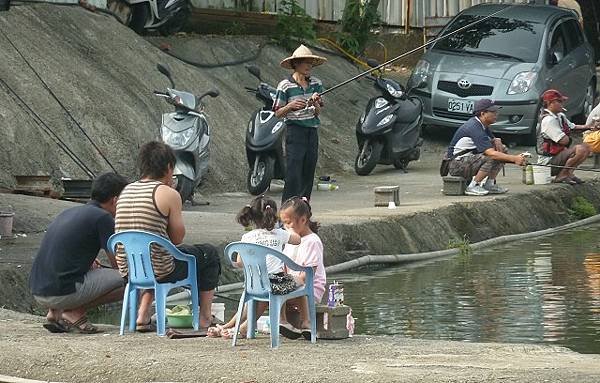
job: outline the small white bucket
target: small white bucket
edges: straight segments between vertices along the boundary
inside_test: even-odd
[[[223,303],[212,303],[211,309],[212,315],[213,315],[218,319],[224,322],[225,320],[225,304]]]
[[[533,165],[533,176],[534,184],[538,185],[541,184],[547,184],[551,183],[551,168],[542,166]]]

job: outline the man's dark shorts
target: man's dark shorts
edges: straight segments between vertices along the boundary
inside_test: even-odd
[[[213,245],[205,244],[189,245],[183,244],[176,247],[184,253],[192,255],[196,258],[196,264],[198,284],[199,291],[210,291],[217,287],[219,278],[221,271],[221,264],[217,249]],[[175,282],[187,278],[188,272],[187,262],[174,259],[175,267],[172,273],[159,282]]]

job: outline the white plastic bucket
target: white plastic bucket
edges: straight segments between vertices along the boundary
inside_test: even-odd
[[[225,304],[223,303],[212,303],[211,309],[212,315],[213,315],[218,319],[222,321],[225,321]]]
[[[533,174],[534,184],[538,185],[539,184],[547,184],[551,183],[551,168],[542,166],[533,165]]]

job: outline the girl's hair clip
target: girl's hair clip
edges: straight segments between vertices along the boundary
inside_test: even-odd
[[[245,206],[245,207],[250,208],[252,207],[250,206],[252,205],[248,204],[246,205]]]
[[[302,198],[301,196],[302,201],[306,202],[308,205],[308,201],[307,197],[303,196]]]
[[[271,209],[271,206],[267,204],[265,207],[265,210],[270,209]]]

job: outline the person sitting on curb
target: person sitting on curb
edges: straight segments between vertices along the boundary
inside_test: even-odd
[[[116,269],[116,263],[113,255],[107,248],[107,241],[114,231],[114,218],[117,198],[127,183],[126,179],[114,173],[105,173],[94,180],[91,191],[91,201],[84,205],[70,208],[60,213],[48,227],[32,266],[29,281],[29,285],[34,298],[41,306],[48,308],[47,321],[43,326],[51,332],[68,332],[72,330],[81,333],[99,333],[98,328],[90,323],[86,316],[86,310],[103,304],[122,300],[125,283]],[[100,248],[104,249],[112,267],[94,267]]]
[[[452,159],[449,165],[449,174],[453,176],[460,176],[470,181],[464,194],[475,196],[481,196],[489,194],[500,194],[505,193],[509,190],[496,184],[496,177],[504,163],[512,163],[522,166],[526,164],[526,158],[522,155],[508,155],[500,139],[495,137],[488,127],[497,121],[497,113],[500,108],[491,99],[480,99],[474,105],[474,116],[457,129],[448,148],[447,157]]]
[[[584,182],[574,175],[574,169],[586,160],[590,151],[586,144],[581,144],[570,147],[571,140],[570,135],[572,131],[577,130],[581,131],[590,129],[592,125],[577,125],[568,120],[564,113],[563,102],[568,99],[558,91],[553,89],[549,89],[542,94],[543,105],[544,107],[540,114],[537,130],[537,140],[538,164],[543,165],[553,165],[558,167],[552,167],[551,174],[557,178],[553,181],[557,183],[578,184]],[[570,168],[559,168],[565,166]]]
[[[185,230],[182,213],[182,201],[178,192],[172,187],[173,175],[176,159],[173,149],[161,142],[153,141],[145,144],[139,149],[138,164],[141,176],[140,180],[127,185],[117,201],[115,221],[115,233],[127,230],[144,230],[168,239],[184,253],[192,255],[196,258],[196,264],[200,318],[200,328],[207,329],[212,323],[212,302],[221,270],[219,256],[216,248],[208,244],[188,245],[182,244],[185,234]],[[175,282],[187,278],[188,272],[187,262],[174,259],[172,255],[157,245],[151,248],[151,259],[154,273],[157,280],[162,283]],[[151,321],[151,307],[154,296],[154,290],[145,290],[141,296],[136,323],[136,332],[154,332],[157,328]],[[117,245],[116,258],[120,273],[125,279],[128,275],[127,257],[121,245]]]

